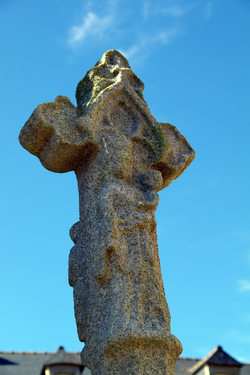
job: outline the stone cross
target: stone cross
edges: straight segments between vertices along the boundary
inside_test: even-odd
[[[195,152],[175,127],[166,123],[158,123],[151,113],[143,97],[144,84],[132,71],[126,59],[117,51],[109,50],[78,84],[76,91],[77,107],[73,105],[67,97],[59,96],[51,103],[44,103],[38,106],[22,129],[19,138],[21,145],[31,153],[37,156],[44,167],[53,172],[75,171],[79,189],[80,220],[70,229],[70,235],[75,245],[70,251],[69,262],[69,283],[73,287],[75,315],[79,339],[86,344],[81,354],[82,363],[91,370],[92,375],[133,374],[174,374],[175,363],[182,350],[181,342],[170,332],[170,315],[164,292],[157,243],[155,212],[159,199],[157,192],[166,187],[184,171],[194,158]]]

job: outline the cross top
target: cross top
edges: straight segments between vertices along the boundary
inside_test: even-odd
[[[104,54],[102,58],[97,62],[95,66],[88,71],[83,79],[77,85],[76,93],[77,105],[84,109],[94,102],[97,95],[102,91],[102,98],[104,94],[103,90],[111,86],[112,84],[112,90],[117,90],[121,85],[121,81],[127,81],[125,85],[131,85],[140,97],[142,97],[142,92],[144,88],[144,84],[142,82],[132,71],[127,60],[126,60],[124,56],[117,51],[111,50]]]
[[[66,96],[58,96],[53,103],[43,103],[37,107],[21,131],[19,139],[23,147],[38,157],[45,168],[55,172],[66,172],[72,170],[77,170],[89,154],[98,150],[107,158],[108,154],[119,158],[118,153],[119,143],[123,144],[121,148],[126,155],[125,160],[133,158],[132,179],[136,182],[150,169],[155,169],[161,171],[163,178],[162,188],[167,186],[184,171],[194,158],[194,152],[184,137],[171,124],[159,124],[152,115],[143,97],[144,84],[132,71],[126,59],[117,51],[111,50],[106,52],[94,67],[88,71],[84,78],[79,83],[76,90],[77,106],[76,108]],[[109,142],[116,144],[115,150],[109,147]],[[141,156],[142,152],[144,157],[142,162]]]

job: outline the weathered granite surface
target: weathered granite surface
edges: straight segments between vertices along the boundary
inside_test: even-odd
[[[38,157],[45,168],[55,172],[75,171],[79,189],[80,221],[72,226],[70,235],[75,245],[70,251],[69,262],[69,282],[74,290],[75,314],[79,338],[85,345],[81,355],[82,363],[91,369],[91,374],[173,374],[176,361],[182,350],[181,343],[170,332],[170,315],[164,292],[157,243],[155,212],[159,199],[157,192],[166,187],[184,171],[194,158],[195,153],[186,140],[173,125],[156,122],[143,97],[144,84],[132,71],[127,61],[119,52],[112,50],[107,52],[79,83],[76,90],[77,108],[66,97],[58,96],[53,103],[44,103],[37,107],[21,131],[19,139],[23,147]]]

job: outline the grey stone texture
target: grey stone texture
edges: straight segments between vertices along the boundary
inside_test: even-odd
[[[182,350],[181,342],[170,332],[170,316],[163,285],[157,243],[155,212],[159,199],[157,192],[166,187],[183,172],[194,159],[195,153],[186,140],[173,125],[156,122],[143,97],[144,84],[132,71],[126,59],[117,51],[109,50],[78,84],[76,91],[77,107],[73,105],[67,97],[58,96],[53,103],[44,103],[37,107],[21,131],[19,139],[23,147],[38,157],[45,168],[55,172],[75,171],[77,177],[79,190],[80,220],[70,229],[70,235],[75,245],[70,251],[69,262],[69,282],[74,291],[74,306],[79,339],[86,344],[81,354],[82,363],[91,370],[92,375],[109,374],[173,374],[176,361]]]

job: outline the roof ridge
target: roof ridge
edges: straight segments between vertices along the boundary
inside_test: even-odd
[[[33,351],[0,351],[0,354],[23,354],[21,355],[26,354],[26,355],[37,354],[52,354],[56,352],[51,352],[43,351],[39,352]]]
[[[243,364],[236,360],[223,350],[221,346],[218,346],[212,350],[208,355],[199,361],[194,365],[190,368],[189,367],[188,372],[190,375],[194,375],[200,368],[206,364],[207,364],[214,365],[212,364],[228,366],[229,365],[233,365],[238,367],[242,367],[244,365]],[[221,362],[221,358],[225,360]]]
[[[193,360],[200,361],[201,359],[193,357],[180,357],[177,359],[184,360]]]

